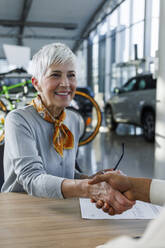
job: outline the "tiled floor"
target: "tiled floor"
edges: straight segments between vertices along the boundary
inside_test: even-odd
[[[100,170],[108,168],[113,168],[115,164],[118,160],[122,152],[122,143],[126,144],[125,145],[125,151],[124,156],[119,166],[119,169],[129,176],[142,177],[153,177],[154,157],[154,144],[146,142],[143,137],[140,128],[136,128],[131,125],[120,124],[115,132],[109,132],[106,128],[102,127],[99,133],[95,139],[90,143],[86,145],[79,148],[78,158],[78,162],[81,169],[84,173],[90,175]]]

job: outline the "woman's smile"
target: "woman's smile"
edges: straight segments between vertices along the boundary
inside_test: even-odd
[[[62,97],[66,97],[71,94],[71,91],[61,91],[57,92],[54,92],[54,94],[59,96]]]

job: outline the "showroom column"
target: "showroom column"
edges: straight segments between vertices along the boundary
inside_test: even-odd
[[[156,116],[156,128],[155,147],[155,166],[154,170],[156,178],[165,179],[165,30],[164,26],[165,20],[165,2],[164,0],[160,0],[160,12],[159,33],[159,50],[158,54],[159,60],[158,79],[157,84],[157,95]]]

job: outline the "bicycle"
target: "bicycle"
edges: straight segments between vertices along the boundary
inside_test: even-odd
[[[0,144],[1,146],[4,142],[4,124],[5,118],[8,112],[17,108],[19,103],[24,101],[24,97],[27,97],[29,90],[28,90],[30,83],[31,85],[31,80],[24,80],[21,82],[16,84],[10,85],[9,86],[4,84],[3,79],[5,79],[6,74],[1,74],[0,95],[0,136]],[[11,92],[14,93],[16,93],[18,94],[14,94],[14,97],[16,98],[11,97]],[[21,88],[21,91],[18,93],[18,87],[19,88]],[[25,105],[24,103],[22,104]],[[12,97],[13,95],[12,93]]]
[[[73,101],[77,102],[77,108],[73,105],[72,105],[66,108],[69,109],[75,112],[79,115],[81,130],[81,135],[79,143],[79,146],[85,145],[92,141],[96,136],[99,131],[99,129],[101,125],[102,118],[101,116],[101,112],[99,106],[95,100],[94,99],[94,98],[85,93],[80,91],[76,91],[75,96],[76,100]],[[19,94],[16,99],[12,99],[10,91],[19,87],[22,87],[22,92],[21,96],[23,96],[31,99],[35,97],[37,93],[36,94],[35,90],[31,96],[29,94],[31,85],[31,80],[24,80],[24,81],[10,86],[2,85],[0,88],[0,96],[4,98],[6,102],[4,102],[1,98],[0,101],[0,144],[1,146],[4,142],[4,124],[7,113],[14,109],[19,108],[19,103],[23,101],[23,105],[26,105],[28,103],[25,103],[23,97],[21,99]],[[79,101],[77,97],[82,97],[86,99],[87,99],[92,106],[91,111],[93,108],[93,113],[87,115],[82,109],[79,105]],[[94,121],[94,118],[98,119],[96,120],[98,121]]]

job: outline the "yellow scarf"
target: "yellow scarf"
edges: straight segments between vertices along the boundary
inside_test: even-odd
[[[63,156],[63,149],[72,149],[74,146],[74,138],[72,132],[68,129],[66,125],[63,124],[64,118],[65,120],[66,114],[64,110],[59,117],[55,119],[50,113],[44,105],[42,101],[40,96],[39,95],[34,99],[32,100],[31,105],[35,106],[34,107],[42,118],[47,121],[51,123],[54,123],[54,127],[53,142],[54,149],[59,153],[62,158]]]

